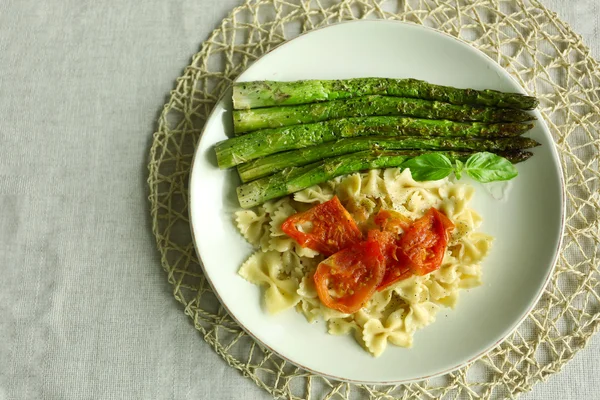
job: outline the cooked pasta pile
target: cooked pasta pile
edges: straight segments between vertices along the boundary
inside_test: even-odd
[[[481,262],[490,249],[492,237],[475,231],[482,222],[480,216],[467,206],[475,190],[471,186],[446,180],[417,182],[412,179],[410,171],[393,168],[352,174],[306,189],[288,197],[266,203],[256,209],[236,212],[236,221],[240,232],[257,249],[240,268],[239,274],[251,282],[265,287],[264,304],[268,313],[277,313],[293,307],[311,323],[321,318],[328,322],[328,333],[338,335],[353,334],[359,344],[376,357],[383,353],[388,343],[403,347],[411,347],[415,331],[434,322],[436,314],[441,307],[455,308],[460,290],[481,285]],[[290,216],[331,199],[335,194],[361,228],[367,227],[379,209],[393,209],[414,220],[421,217],[431,206],[441,210],[456,226],[448,242],[448,247],[440,269],[424,276],[414,276],[398,282],[375,294],[362,309],[353,314],[347,314],[325,307],[318,298],[313,281],[314,270],[325,257],[310,249],[303,248],[281,231],[281,224]]]

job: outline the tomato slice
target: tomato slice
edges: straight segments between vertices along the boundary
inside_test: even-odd
[[[356,243],[347,248],[336,253],[319,264],[314,275],[314,280],[318,296],[323,304],[328,307],[349,314],[356,312],[368,301],[382,280],[384,273],[384,260],[378,243],[371,240]]]
[[[381,209],[374,217],[374,223],[379,226],[380,226],[383,231],[386,231],[398,233],[399,228],[404,231],[409,228],[412,222],[409,218],[396,211],[390,210],[385,210]]]
[[[407,223],[407,218],[394,211],[388,210],[382,210],[375,216],[375,223],[380,226],[382,230],[369,230],[368,238],[380,244],[385,261],[385,274],[378,288],[379,292],[392,284],[416,274],[424,275],[438,269],[442,263],[448,240],[448,234],[454,227],[453,223],[442,213],[432,207],[423,217],[411,223]],[[397,233],[400,227],[405,233],[399,237]]]
[[[356,223],[352,217],[335,196],[330,200],[314,207],[305,212],[292,215],[282,224],[282,230],[302,246],[307,247],[327,256],[334,254],[343,249],[362,240],[362,235]]]
[[[412,272],[418,275],[425,275],[437,269],[442,263],[448,240],[448,234],[455,226],[445,215],[432,207],[424,216],[415,221],[403,235],[398,242],[398,259],[404,259],[407,263]]]
[[[392,284],[400,280],[405,279],[413,275],[413,274],[405,259],[398,259],[398,242],[399,238],[398,234],[391,232],[374,229],[368,231],[368,239],[377,242],[381,249],[382,254],[384,258],[385,270],[382,280],[377,289],[380,291]]]

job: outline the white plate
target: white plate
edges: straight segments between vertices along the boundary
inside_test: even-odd
[[[518,166],[520,175],[513,181],[507,201],[496,201],[477,183],[473,206],[485,218],[481,230],[496,237],[492,251],[483,264],[484,286],[461,293],[457,309],[440,312],[435,323],[416,333],[413,348],[405,349],[390,345],[379,359],[372,357],[351,338],[326,334],[326,323],[308,324],[303,316],[292,310],[271,317],[261,307],[261,289],[238,276],[236,271],[253,250],[235,229],[232,213],[239,208],[234,188],[239,184],[235,171],[219,171],[212,145],[232,133],[230,92],[216,106],[206,125],[194,159],[190,187],[190,214],[196,249],[202,261],[205,273],[222,303],[244,329],[267,347],[293,363],[311,371],[337,379],[369,383],[397,383],[421,379],[451,371],[484,354],[514,330],[537,301],[550,275],[557,256],[562,231],[564,202],[561,169],[552,139],[538,112],[536,126],[529,135],[543,144],[534,150],[535,157]],[[400,78],[411,77],[439,84],[473,88],[523,92],[522,88],[499,66],[484,54],[455,38],[422,26],[390,21],[359,21],[339,24],[310,32],[286,43],[262,57],[239,77],[240,81],[263,80],[334,79],[370,76]]]

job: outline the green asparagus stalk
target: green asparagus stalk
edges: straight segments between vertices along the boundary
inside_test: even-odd
[[[508,160],[514,164],[526,161],[533,156],[532,152],[521,150],[511,150],[507,151],[500,151],[496,153],[498,155]],[[463,161],[462,157],[460,161]]]
[[[291,167],[270,176],[237,187],[237,196],[242,208],[250,208],[261,204],[269,200],[277,198],[329,180],[339,176],[363,170],[401,166],[400,165],[409,158],[411,154],[396,152],[364,151],[331,158],[301,167]]]
[[[246,109],[285,105],[294,105],[350,98],[374,94],[391,96],[417,98],[439,101],[460,105],[465,104],[523,109],[534,109],[538,104],[537,98],[515,93],[509,93],[486,89],[487,90],[462,89],[432,84],[421,80],[409,79],[374,78],[370,77],[341,80],[308,80],[288,82],[270,81],[259,81],[235,83],[233,87],[233,101],[235,109]]]
[[[237,196],[242,208],[250,208],[261,204],[267,201],[284,196],[327,181],[336,177],[364,170],[397,167],[401,166],[408,159],[424,153],[420,151],[390,151],[369,150],[365,151],[338,156],[300,167],[291,167],[269,176],[242,185],[237,188]],[[532,156],[531,152],[518,151],[500,152],[499,154],[514,163],[523,161]],[[457,159],[465,162],[472,152],[450,152],[440,152],[445,155],[454,163]]]
[[[274,154],[238,165],[238,172],[242,182],[248,182],[269,175],[286,168],[306,165],[330,157],[367,150],[430,150],[479,151],[497,152],[530,148],[540,145],[535,140],[523,137],[488,139],[475,139],[465,140],[461,138],[427,137],[409,137],[401,138],[374,136],[349,138],[291,151]]]
[[[521,122],[535,120],[534,116],[521,110],[465,105],[457,105],[441,102],[418,99],[374,95],[319,103],[290,106],[285,106],[233,111],[234,132],[238,134],[260,129],[318,122],[338,118],[395,115],[400,115],[431,119],[446,119],[456,121],[478,121],[491,123],[502,122]]]
[[[225,169],[261,157],[284,151],[298,149],[323,143],[343,138],[372,135],[397,136],[449,136],[472,137],[508,137],[520,135],[533,127],[533,123],[503,123],[489,124],[477,122],[457,122],[446,120],[434,120],[392,116],[381,116],[377,117],[360,117],[336,119],[310,124],[294,125],[280,128],[266,129],[253,132],[217,143],[215,149],[219,167]]]

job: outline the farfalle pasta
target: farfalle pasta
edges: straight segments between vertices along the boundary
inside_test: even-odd
[[[352,334],[360,345],[375,356],[382,355],[388,344],[410,348],[416,331],[434,322],[437,312],[442,308],[454,308],[458,302],[460,290],[476,287],[481,284],[481,262],[490,249],[493,237],[476,231],[483,219],[468,205],[475,191],[471,186],[446,179],[435,181],[418,182],[412,179],[410,171],[393,168],[352,174],[303,190],[285,198],[265,203],[254,211],[247,210],[236,212],[236,222],[241,234],[257,249],[238,271],[242,277],[265,288],[263,300],[265,308],[271,314],[294,308],[310,322],[326,320],[328,333],[335,335]],[[317,294],[313,279],[316,267],[325,257],[310,249],[302,247],[282,231],[281,224],[291,215],[337,197],[359,225],[366,222],[380,209],[394,210],[413,220],[421,217],[431,206],[441,210],[455,225],[448,242],[448,246],[440,268],[426,275],[410,277],[397,282],[374,294],[360,310],[351,315],[323,306]]]

